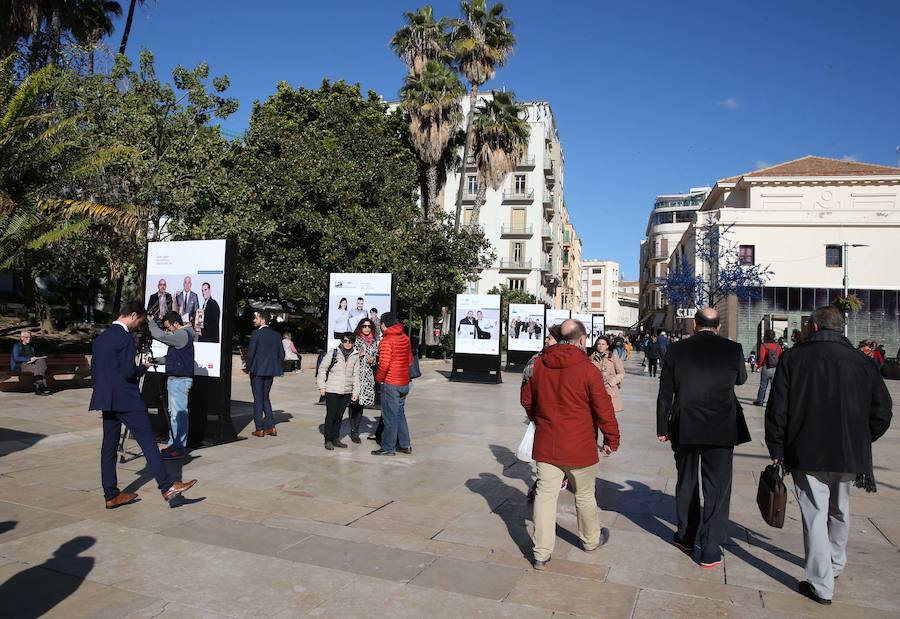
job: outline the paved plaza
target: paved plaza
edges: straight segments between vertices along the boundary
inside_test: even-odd
[[[674,467],[670,449],[655,439],[654,409],[657,383],[631,361],[624,387],[625,412],[620,414],[622,449],[601,462],[596,494],[612,538],[604,548],[588,555],[577,547],[573,495],[561,492],[557,546],[547,573],[530,568],[531,509],[525,495],[533,479],[532,465],[516,461],[514,452],[526,425],[518,400],[519,374],[507,373],[503,385],[448,383],[449,364],[427,361],[407,403],[414,454],[389,458],[371,457],[372,441],[333,452],[324,451],[318,428],[324,417],[310,372],[278,378],[271,397],[280,421],[278,437],[252,438],[248,378],[236,371],[233,393],[236,425],[243,441],[194,451],[191,460],[166,465],[200,481],[178,508],[167,507],[140,459],[120,467],[120,485],[141,491],[140,503],[105,511],[99,479],[100,418],[86,410],[90,389],[64,391],[49,398],[0,392],[0,616],[123,617],[638,617],[900,617],[900,595],[895,578],[900,566],[900,430],[894,427],[875,445],[877,495],[854,490],[848,567],[838,582],[834,605],[826,609],[794,593],[802,568],[803,547],[799,511],[792,500],[783,531],[764,525],[755,506],[758,473],[769,462],[763,442],[762,409],[751,406],[759,375],[739,390],[755,441],[736,450],[731,533],[723,567],[707,572],[669,543],[674,526]],[[895,401],[900,401],[900,383],[888,383]]]

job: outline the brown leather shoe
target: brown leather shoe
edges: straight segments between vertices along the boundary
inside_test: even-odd
[[[138,499],[138,495],[136,493],[120,492],[117,496],[112,499],[105,502],[106,509],[114,509],[134,502]]]
[[[264,437],[265,435],[265,431],[263,430],[258,430],[251,432],[251,434],[256,437]]]
[[[277,436],[277,431],[275,427],[274,427],[264,430],[264,434],[266,435],[273,436]]]
[[[168,501],[193,487],[197,483],[196,479],[185,482],[176,482],[166,491],[162,493],[163,498]]]

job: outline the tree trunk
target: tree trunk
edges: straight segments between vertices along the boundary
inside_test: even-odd
[[[478,190],[472,211],[469,227],[473,231],[478,229],[481,207],[486,203],[486,182],[479,178]]]
[[[135,11],[136,0],[131,0],[130,3],[126,23],[124,28],[119,50],[119,54],[123,54],[125,53]]]
[[[478,85],[473,83],[470,94],[470,105],[466,119],[466,135],[460,172],[460,177],[456,202],[455,230],[459,230],[461,224],[462,214],[462,206],[463,192],[465,187],[466,173],[466,163],[471,146],[474,114],[478,93]]]
[[[55,330],[52,323],[51,311],[49,305],[41,293],[38,283],[38,278],[32,275],[32,283],[36,316],[40,330],[42,334],[50,333]]]
[[[59,52],[61,45],[61,19],[59,14],[59,10],[55,8],[52,12],[50,23],[49,48],[48,51],[48,61],[54,65],[58,65],[59,56]]]
[[[424,210],[424,217],[425,221],[431,221],[437,208],[437,181],[438,173],[437,164],[428,166],[427,175],[427,200],[423,202]]]
[[[118,313],[122,305],[122,297],[124,282],[124,275],[120,275],[116,280],[116,286],[113,305],[112,318],[114,320],[118,317]]]

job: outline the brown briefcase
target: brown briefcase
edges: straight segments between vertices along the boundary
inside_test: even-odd
[[[782,528],[784,523],[787,499],[787,489],[784,483],[785,470],[781,464],[774,464],[766,467],[760,476],[757,498],[757,503],[762,517],[771,527]]]

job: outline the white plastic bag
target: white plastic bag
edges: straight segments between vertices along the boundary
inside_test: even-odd
[[[534,422],[530,422],[519,445],[516,454],[518,459],[524,462],[533,462],[532,456],[535,428]]]

